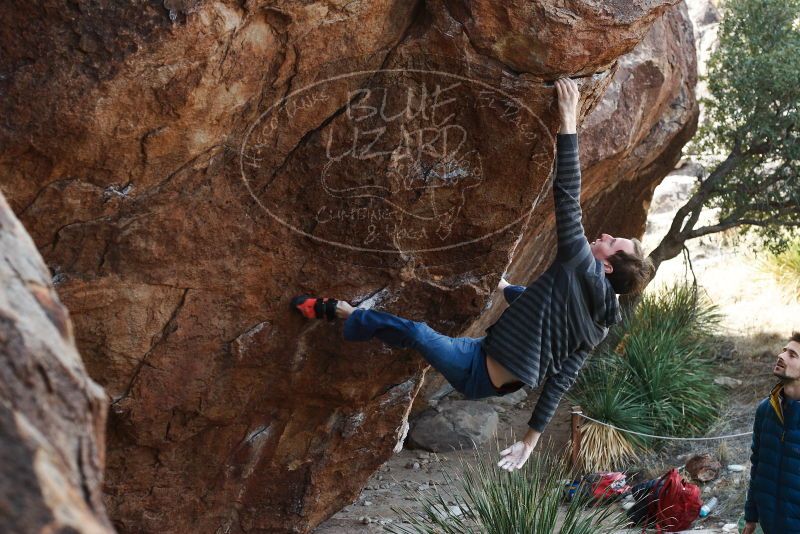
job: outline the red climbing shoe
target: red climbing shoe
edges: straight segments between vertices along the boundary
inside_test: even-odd
[[[291,308],[296,310],[304,317],[310,319],[321,319],[326,318],[331,321],[336,319],[335,311],[338,300],[331,298],[314,297],[309,295],[300,295],[295,297],[291,301]]]

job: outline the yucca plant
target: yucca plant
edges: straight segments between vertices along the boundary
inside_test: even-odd
[[[717,332],[722,317],[718,307],[712,304],[699,290],[697,286],[684,281],[645,293],[636,309],[624,319],[620,329],[627,333],[657,331],[665,333],[684,344],[697,344],[706,345]]]
[[[446,483],[444,487],[437,486],[427,492],[408,492],[421,508],[419,512],[405,509],[394,509],[406,524],[395,523],[385,526],[386,531],[398,534],[478,534],[558,533],[563,534],[591,534],[616,532],[627,523],[626,518],[614,508],[602,506],[588,507],[588,494],[579,488],[574,499],[566,504],[564,499],[566,484],[570,477],[563,462],[543,453],[534,453],[521,471],[509,473],[497,467],[494,462],[500,448],[497,444],[489,455],[476,451],[472,462],[461,461],[459,473],[455,476],[446,471]]]
[[[702,353],[695,342],[674,336],[668,331],[640,330],[630,334],[624,354],[621,358],[631,385],[643,398],[657,434],[672,436],[687,436],[703,431],[715,419],[719,390],[714,384],[709,360]]]
[[[652,433],[654,429],[645,398],[632,387],[626,370],[621,359],[615,354],[602,353],[594,356],[580,374],[569,398],[572,403],[579,405],[586,414],[596,419],[617,427],[643,433]],[[634,434],[626,434],[615,429],[589,422],[582,425],[581,462],[585,471],[605,471],[618,469],[637,457],[636,446],[643,446],[647,444],[647,440]]]
[[[634,446],[627,437],[625,433],[610,427],[592,422],[588,422],[581,427],[581,466],[587,472],[601,472],[610,471],[631,461],[639,458]]]
[[[695,285],[680,283],[645,295],[635,310],[627,314],[620,326],[614,329],[614,344],[609,344],[591,358],[589,363],[579,376],[569,400],[579,405],[588,416],[619,428],[647,434],[682,436],[702,433],[716,416],[719,389],[714,387],[709,357],[714,351],[714,337],[721,319],[718,309],[700,295]],[[585,470],[602,470],[619,469],[636,454],[636,447],[651,446],[653,441],[643,437],[592,423],[584,423],[581,449],[581,459]]]

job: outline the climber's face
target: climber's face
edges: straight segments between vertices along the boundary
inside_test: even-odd
[[[783,350],[779,355],[776,363],[773,369],[773,374],[777,377],[784,383],[786,383],[800,379],[800,343],[793,341],[789,341]]]
[[[635,247],[632,240],[624,238],[619,238],[606,234],[602,234],[599,238],[589,244],[593,255],[598,260],[605,263],[607,259],[621,250],[631,255],[635,255]]]

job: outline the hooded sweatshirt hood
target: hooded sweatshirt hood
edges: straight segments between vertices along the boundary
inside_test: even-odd
[[[593,320],[600,326],[607,328],[621,321],[621,315],[619,303],[617,296],[610,282],[606,277],[603,268],[602,263],[596,260],[595,263],[595,276],[593,277],[594,283],[587,290]]]

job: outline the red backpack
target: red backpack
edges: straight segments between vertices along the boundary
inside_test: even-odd
[[[591,482],[591,498],[597,501],[610,501],[622,496],[630,491],[630,487],[626,482],[626,475],[620,472],[606,472],[586,477],[587,481]]]
[[[648,508],[648,515],[655,524],[657,531],[677,532],[689,529],[694,521],[698,518],[701,506],[700,493],[698,486],[684,481],[676,469],[672,469],[664,475],[654,487],[653,491],[657,493],[657,498],[650,501]]]

